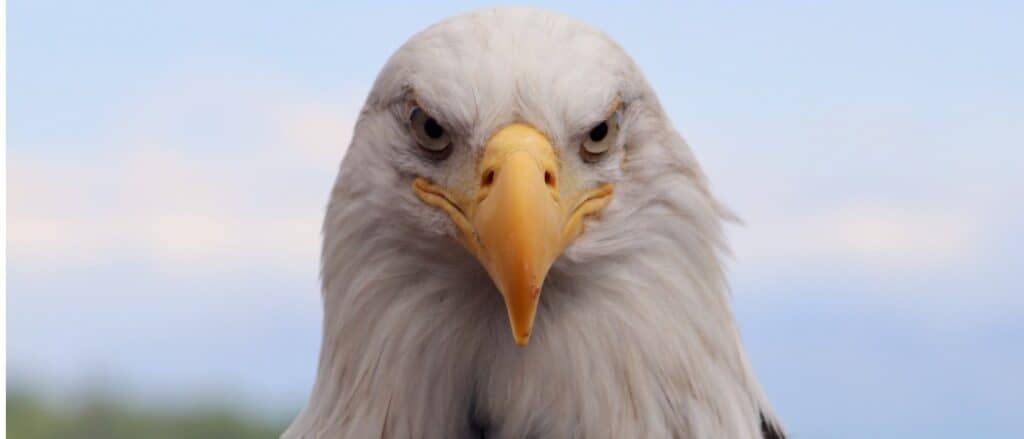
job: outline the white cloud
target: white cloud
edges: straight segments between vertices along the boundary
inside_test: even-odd
[[[910,291],[910,283],[944,285],[951,275],[984,277],[978,269],[985,265],[1000,266],[1011,251],[1002,244],[1020,235],[1008,224],[1021,217],[1021,210],[1005,200],[1020,198],[1018,149],[1009,144],[1019,130],[997,111],[923,114],[911,103],[886,99],[871,99],[823,112],[810,109],[767,114],[754,120],[715,118],[722,126],[697,125],[689,140],[704,163],[716,194],[742,218],[744,225],[729,229],[736,259],[732,269],[745,281],[782,283],[844,278]]]
[[[91,264],[128,259],[143,259],[158,265],[159,270],[188,273],[211,272],[267,265],[298,272],[316,274],[320,225],[326,198],[357,113],[357,106],[255,81],[204,80],[201,75],[188,75],[159,82],[124,105],[110,118],[118,123],[107,128],[102,150],[92,155],[79,154],[44,157],[9,157],[9,251],[12,263],[22,270],[52,272],[56,270],[86,268]],[[68,150],[68,145],[53,145],[44,150]]]
[[[894,206],[880,204],[850,203],[839,207],[787,212],[783,209],[759,215],[736,235],[736,252],[744,267],[784,274],[799,274],[808,269],[827,267],[848,272],[865,272],[869,274],[927,272],[946,269],[973,257],[978,250],[975,246],[981,237],[979,219],[966,213],[928,207]]]
[[[819,243],[815,246],[821,253],[865,264],[888,266],[934,266],[943,267],[962,260],[972,254],[971,243],[975,241],[978,230],[971,219],[961,213],[944,211],[914,211],[889,207],[867,206],[851,206],[833,212],[822,218],[816,228],[811,230],[809,235],[812,241]]]
[[[9,247],[13,262],[24,268],[49,271],[121,258],[149,258],[164,269],[174,271],[217,270],[242,267],[261,259],[292,269],[299,263],[315,268],[320,209],[310,203],[303,208],[278,211],[272,206],[250,202],[234,180],[215,167],[168,155],[161,151],[151,151],[119,159],[119,167],[106,169],[100,160],[85,162],[31,162],[10,160],[10,188]],[[275,182],[252,175],[250,191],[258,191]],[[314,193],[323,194],[326,190],[318,187]]]

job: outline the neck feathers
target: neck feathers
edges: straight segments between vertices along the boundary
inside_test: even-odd
[[[289,430],[288,436],[458,437],[482,429],[498,437],[543,436],[626,437],[756,437],[761,433],[763,398],[744,357],[729,306],[716,237],[697,227],[661,227],[637,212],[619,212],[632,220],[636,236],[602,235],[599,228],[576,244],[553,266],[543,290],[533,339],[525,349],[513,345],[502,300],[478,262],[443,239],[406,238],[420,235],[375,219],[358,219],[352,201],[337,212],[346,216],[337,235],[327,234],[325,243],[324,286],[324,339],[316,385],[308,406]]]

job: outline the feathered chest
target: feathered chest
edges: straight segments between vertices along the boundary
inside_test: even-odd
[[[417,267],[391,268],[388,277],[369,267],[335,296],[328,293],[324,304],[335,316],[325,324],[335,336],[325,346],[320,373],[332,373],[331,382],[317,385],[327,416],[351,432],[372,431],[377,426],[390,437],[455,437],[485,433],[487,437],[749,437],[756,427],[753,395],[746,385],[730,319],[723,328],[714,295],[680,294],[679,288],[698,288],[698,283],[646,274],[643,263],[617,275],[583,275],[578,267],[557,265],[550,274],[538,311],[535,334],[529,345],[519,348],[508,337],[504,305],[482,269],[450,270],[421,264]]]

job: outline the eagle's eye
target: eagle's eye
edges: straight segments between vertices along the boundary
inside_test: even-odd
[[[411,131],[418,145],[425,151],[438,158],[442,158],[450,148],[451,144],[450,138],[447,131],[432,117],[418,107],[414,107],[410,115]]]
[[[595,161],[608,151],[617,138],[618,126],[613,117],[598,124],[591,129],[582,144],[580,153],[583,158],[588,161]]]

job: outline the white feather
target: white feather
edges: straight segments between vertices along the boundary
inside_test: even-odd
[[[489,438],[582,437],[760,438],[761,413],[773,421],[771,410],[747,363],[731,311],[721,258],[726,249],[720,224],[730,215],[716,202],[692,153],[672,127],[649,86],[628,56],[606,36],[569,18],[536,9],[504,8],[476,12],[446,20],[416,35],[388,61],[369,96],[331,196],[324,226],[323,265],[324,332],[319,371],[310,400],[284,437],[466,438],[483,426]],[[453,239],[454,229],[445,215],[415,199],[409,185],[417,174],[442,183],[458,181],[496,127],[522,120],[543,130],[558,148],[562,172],[571,172],[585,184],[615,183],[614,201],[597,217],[587,221],[583,235],[555,262],[544,285],[532,339],[523,349],[513,343],[502,298],[479,263]],[[451,159],[437,165],[420,159],[411,146],[400,108],[406,94],[413,90],[421,105],[464,139]],[[616,96],[625,104],[620,142],[598,166],[579,160],[576,134],[600,119]]]

